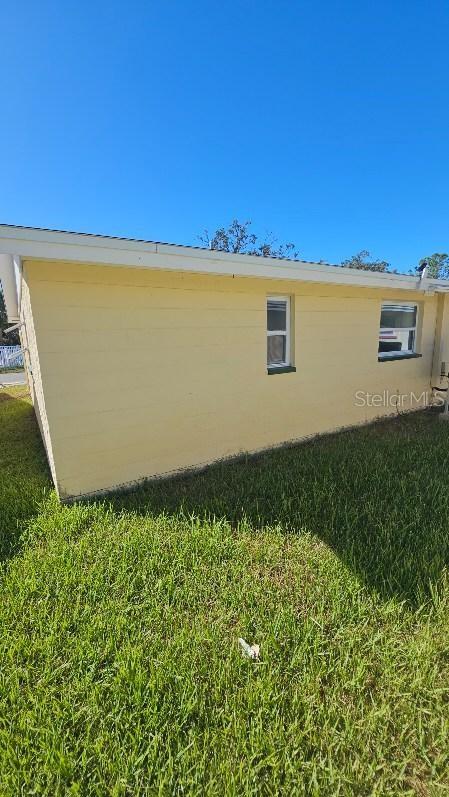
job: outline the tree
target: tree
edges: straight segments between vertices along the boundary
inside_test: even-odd
[[[227,228],[223,227],[217,229],[211,236],[207,230],[198,238],[204,245],[213,250],[254,255],[262,257],[268,257],[298,259],[298,253],[293,243],[279,244],[278,239],[271,234],[261,240],[256,234],[250,230],[252,222],[250,220],[242,222],[235,218]]]
[[[432,253],[434,254],[420,260],[418,265],[414,271],[420,273],[427,264],[426,277],[434,279],[449,279],[449,255],[445,253]]]
[[[391,270],[390,265],[387,261],[377,260],[368,260],[371,256],[369,251],[365,250],[362,250],[346,260],[342,261],[341,266],[347,268],[358,269],[366,271],[370,271],[388,273],[394,273],[396,272]]]
[[[20,345],[20,339],[19,334],[17,330],[7,335],[4,334],[4,329],[10,326],[7,319],[6,307],[5,304],[1,284],[0,282],[0,345]]]

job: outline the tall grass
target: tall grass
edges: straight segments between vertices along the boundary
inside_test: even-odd
[[[425,413],[266,455],[255,460],[218,466],[201,475],[162,483],[105,502],[61,507],[49,487],[28,408],[14,402],[0,403],[0,435],[5,410],[9,418],[7,440],[11,464],[15,445],[29,456],[30,492],[24,461],[2,496],[2,532],[8,531],[17,499],[21,538],[12,524],[1,583],[0,626],[0,794],[5,795],[326,795],[437,795],[449,792],[449,587],[446,576],[448,558],[448,431]],[[261,644],[261,661],[253,662],[240,656],[237,637]]]
[[[38,504],[50,489],[48,470],[45,455],[36,421],[29,397],[24,386],[0,389],[0,561],[11,555],[18,546],[23,522],[37,511]]]
[[[112,506],[144,514],[164,512],[194,514],[198,517],[225,517],[232,525],[245,518],[254,530],[275,527],[288,534],[307,529],[332,548],[345,563],[349,565],[366,584],[386,596],[396,596],[414,604],[423,603],[449,562],[449,429],[437,422],[437,415],[431,411],[404,416],[355,430],[318,438],[306,444],[269,452],[255,459],[219,465],[198,476],[151,484],[147,488],[115,499]]]

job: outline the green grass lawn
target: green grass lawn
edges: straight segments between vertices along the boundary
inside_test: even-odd
[[[0,527],[2,556],[0,618],[0,797],[23,795],[317,795],[448,795],[449,787],[449,428],[428,411],[235,463],[219,465],[202,474],[153,485],[103,502],[60,507],[53,493],[33,414],[23,388],[0,393]],[[262,646],[259,663],[242,658],[237,642],[239,635]]]

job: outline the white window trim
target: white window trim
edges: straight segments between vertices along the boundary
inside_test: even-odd
[[[268,330],[268,322],[266,325],[267,338],[271,336],[282,335],[286,337],[286,350],[285,362],[272,364],[267,362],[267,368],[272,369],[289,367],[291,363],[291,300],[290,296],[280,295],[269,295],[266,299],[266,311],[268,308],[268,301],[285,301],[286,305],[286,330]]]
[[[414,336],[413,349],[409,349],[400,351],[382,352],[378,351],[378,359],[398,359],[402,357],[406,358],[413,354],[417,354],[417,336],[420,318],[419,316],[420,310],[419,304],[415,302],[396,302],[386,301],[381,303],[381,314],[383,308],[395,305],[409,308],[414,307],[416,311],[415,327],[400,327],[401,331],[407,332],[414,331]],[[379,333],[382,328],[379,321]],[[395,329],[395,326],[390,328]]]

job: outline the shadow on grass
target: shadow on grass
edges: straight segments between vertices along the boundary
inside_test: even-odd
[[[25,521],[36,513],[38,505],[51,485],[46,458],[33,408],[27,395],[26,387],[0,389],[0,561],[4,560],[15,553],[19,547],[21,534]]]
[[[201,517],[224,517],[234,525],[245,519],[257,530],[276,526],[287,535],[309,530],[332,548],[346,565],[352,568],[366,585],[386,598],[395,597],[415,605],[427,597],[449,563],[449,428],[439,422],[434,412],[427,411],[393,419],[358,429],[318,438],[305,444],[273,451],[254,458],[212,466],[202,473],[149,484],[135,492],[114,497],[111,505],[117,510],[131,510],[145,515],[183,512]]]
[[[148,484],[132,493],[117,495],[105,501],[117,511],[133,511],[145,516],[183,513],[203,518],[225,518],[235,526],[244,519],[262,533],[265,527],[276,527],[283,533],[293,535],[307,529],[330,546],[367,586],[387,598],[396,597],[415,605],[426,598],[449,564],[449,426],[439,423],[435,413],[427,411],[316,439],[305,444],[271,451],[259,456],[215,465],[201,473]],[[39,504],[52,485],[32,405],[24,397],[24,389],[17,388],[0,392],[0,561],[18,551],[23,524],[37,512]]]

